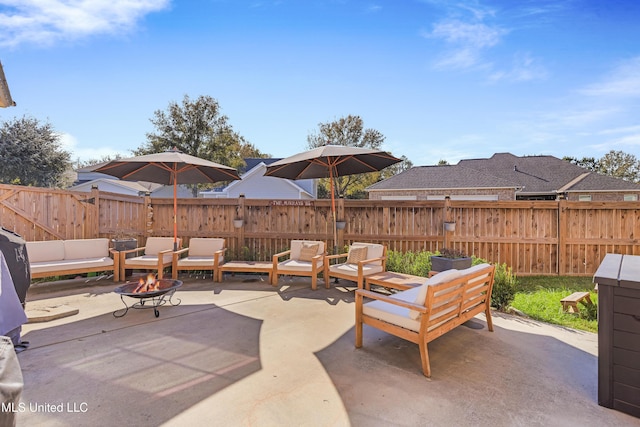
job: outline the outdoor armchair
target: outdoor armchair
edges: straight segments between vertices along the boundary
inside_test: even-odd
[[[329,287],[329,281],[331,277],[346,279],[357,283],[358,288],[363,289],[364,279],[366,276],[385,271],[386,267],[386,246],[379,244],[358,242],[354,242],[350,247],[348,253],[325,256],[324,261],[324,279],[327,287]],[[345,258],[344,263],[331,264],[331,260],[336,260]]]
[[[311,286],[313,290],[317,290],[317,277],[323,270],[324,257],[326,254],[324,241],[291,240],[290,249],[286,251],[273,255],[273,264],[272,285],[276,285],[278,281],[278,275],[283,274],[297,276],[311,276]],[[280,258],[289,257],[281,261]],[[326,287],[329,287],[328,283],[325,283]]]
[[[119,252],[120,256],[120,280],[126,280],[125,273],[127,269],[134,269],[157,270],[157,279],[163,279],[163,269],[172,265],[173,257],[174,237],[148,237],[145,246]],[[142,255],[126,258],[127,254],[137,254],[142,253]],[[181,244],[181,239],[177,239],[179,248]]]
[[[221,273],[219,268],[224,262],[224,255],[227,249],[225,238],[191,238],[189,241],[189,246],[173,253],[172,272],[172,279],[178,279],[178,270],[212,270],[213,281],[221,281]],[[180,257],[186,253],[187,257]]]

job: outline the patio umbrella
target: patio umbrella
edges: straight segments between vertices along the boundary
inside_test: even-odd
[[[285,158],[273,163],[268,166],[265,175],[296,180],[299,179],[330,178],[331,205],[333,222],[334,245],[337,244],[337,237],[336,214],[333,178],[343,176],[379,171],[402,160],[386,152],[378,150],[338,145],[326,145]]]
[[[177,184],[184,184],[211,183],[222,181],[228,181],[241,179],[236,169],[203,159],[185,154],[175,148],[165,152],[122,159],[113,160],[95,169],[95,172],[105,173],[128,181],[144,181],[169,185],[173,185],[174,223],[174,250],[177,250]]]

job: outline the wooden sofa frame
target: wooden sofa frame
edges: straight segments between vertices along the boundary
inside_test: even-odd
[[[490,305],[495,271],[495,266],[489,264],[487,267],[449,281],[427,287],[427,294],[424,306],[363,289],[356,289],[356,320],[355,347],[360,348],[363,344],[363,323],[414,343],[418,344],[421,357],[423,374],[427,377],[431,377],[431,371],[427,344],[448,332],[482,312],[485,314],[489,332],[493,330]],[[363,314],[363,306],[366,298],[376,300],[417,311],[420,315],[418,332],[383,320]]]

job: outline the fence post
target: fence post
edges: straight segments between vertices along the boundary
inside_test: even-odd
[[[89,226],[87,231],[89,235],[85,238],[95,238],[99,237],[99,222],[99,213],[100,193],[97,185],[91,187],[91,198],[93,199],[93,203],[92,207],[88,210],[89,216],[88,220]]]
[[[447,224],[452,223],[452,215],[450,202],[450,196],[445,196],[444,200],[443,215],[443,226],[442,224],[443,232],[443,248],[447,248],[449,234],[455,230],[455,227],[447,227]]]
[[[557,214],[557,246],[557,264],[556,274],[561,275],[565,275],[566,257],[567,257],[566,250],[566,243],[568,227],[566,223],[566,201],[562,200],[558,201]]]
[[[246,225],[244,220],[245,218],[245,194],[240,194],[238,198],[238,204],[236,208],[236,215],[234,218],[234,228],[236,232],[237,246],[237,253],[238,259],[244,258],[244,253],[243,249],[245,245],[245,227]],[[236,221],[236,220],[241,221],[241,223]],[[240,225],[239,227],[236,225]]]

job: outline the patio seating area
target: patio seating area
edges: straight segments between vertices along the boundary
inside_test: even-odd
[[[25,383],[22,399],[27,409],[18,414],[18,426],[71,425],[325,425],[329,426],[368,425],[599,425],[640,426],[640,419],[597,405],[597,335],[550,325],[501,313],[493,313],[494,332],[489,332],[483,313],[428,344],[433,376],[424,378],[417,345],[364,324],[364,347],[355,349],[355,283],[345,281],[312,291],[310,277],[282,276],[274,287],[264,275],[237,273],[221,282],[191,278],[182,272],[183,285],[176,293],[181,305],[160,307],[159,319],[147,310],[133,310],[120,319],[111,314],[122,306],[110,280],[62,282],[30,287],[26,310],[64,305],[78,309],[78,314],[41,323],[24,324],[21,338],[31,346],[18,355]],[[46,411],[46,404],[62,406],[62,411]]]

